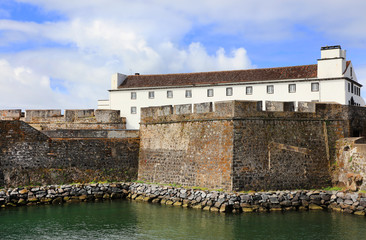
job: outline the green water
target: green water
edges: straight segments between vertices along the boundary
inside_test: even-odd
[[[23,207],[0,210],[0,239],[136,239],[335,239],[366,239],[366,217],[320,211],[305,212],[230,214],[211,213],[194,209],[185,209],[178,207],[158,205],[125,201],[94,203],[68,204],[57,206],[41,206]]]

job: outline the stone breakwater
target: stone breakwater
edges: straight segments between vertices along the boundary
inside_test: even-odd
[[[235,213],[248,212],[293,211],[294,210],[331,210],[359,215],[365,215],[366,211],[366,193],[361,193],[334,191],[314,191],[306,190],[261,192],[245,193],[213,191],[185,188],[136,183],[97,183],[95,184],[59,185],[53,185],[40,187],[12,188],[0,191],[0,204],[2,208],[27,205],[58,204],[73,202],[104,201],[115,199],[127,199],[137,201],[142,201],[159,204],[190,208],[200,209],[215,212],[231,212]]]

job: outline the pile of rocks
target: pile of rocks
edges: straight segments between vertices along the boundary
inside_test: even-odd
[[[30,205],[49,204],[60,204],[66,202],[76,202],[89,201],[124,198],[128,195],[129,184],[117,183],[113,184],[107,183],[104,184],[100,183],[94,184],[60,185],[54,185],[39,187],[11,188],[0,191],[0,203],[1,207],[12,206]]]
[[[55,185],[41,187],[19,188],[12,188],[0,191],[0,206],[4,207],[28,205],[49,204],[59,204],[67,202],[78,202],[95,201],[126,198],[131,200],[148,202],[190,208],[194,208],[216,212],[232,212],[236,213],[245,212],[258,212],[281,211],[304,210],[320,210],[327,209],[360,215],[365,215],[366,211],[366,193],[359,193],[335,191],[310,191],[306,190],[258,192],[242,193],[215,191],[209,191],[197,189],[138,183],[95,183],[97,184]]]
[[[168,186],[151,185],[134,183],[130,185],[130,194],[126,197],[130,199],[183,207],[194,208],[218,212],[259,212],[278,211],[301,210],[317,210],[328,209],[361,215],[365,215],[366,201],[366,193],[347,193],[335,191],[308,191],[304,190],[290,191],[255,192],[251,193],[227,193],[219,191],[206,191],[194,189],[176,188]]]

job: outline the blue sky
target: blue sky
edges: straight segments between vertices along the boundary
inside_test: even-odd
[[[174,0],[79,0],[75,1],[57,0],[1,0],[0,8],[0,108],[95,108],[98,100],[107,98],[111,75],[116,72],[131,74],[138,72],[143,74],[152,73],[171,73],[287,66],[294,65],[315,64],[320,55],[320,46],[340,44],[347,52],[347,58],[353,62],[358,79],[362,84],[366,84],[366,17],[364,13],[366,2],[351,0],[346,2],[337,0],[330,1],[312,0],[303,1],[283,0],[274,1],[236,0]]]

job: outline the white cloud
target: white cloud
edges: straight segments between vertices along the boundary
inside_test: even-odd
[[[110,75],[115,72],[131,74],[135,72],[146,73],[168,73],[249,68],[253,67],[244,46],[236,49],[225,49],[218,46],[215,53],[209,53],[203,44],[198,42],[190,42],[182,44],[184,37],[196,28],[210,26],[212,37],[216,34],[231,35],[238,39],[243,38],[261,42],[279,41],[293,37],[297,25],[304,25],[337,39],[351,39],[365,48],[366,30],[363,25],[366,20],[366,15],[362,13],[366,6],[364,1],[318,1],[312,0],[304,1],[282,0],[277,1],[235,0],[226,1],[216,0],[179,0],[175,1],[157,0],[146,1],[142,0],[129,1],[117,0],[80,0],[76,1],[54,0],[17,0],[23,2],[40,5],[45,12],[55,11],[64,16],[66,20],[41,23],[0,20],[0,46],[10,46],[14,43],[36,45],[33,49],[10,54],[0,54],[6,71],[0,74],[2,86],[0,90],[1,99],[2,105],[26,104],[61,107],[94,107],[98,98],[107,97]],[[51,87],[52,79],[58,79],[67,91],[59,92]],[[19,73],[29,79],[33,86],[41,86],[27,89],[27,82],[20,82]],[[15,80],[23,92],[16,98],[12,98],[15,92],[13,83]],[[45,43],[53,43],[54,47],[42,47]],[[4,81],[5,75],[9,75],[12,80]],[[33,96],[35,100],[30,101],[28,96]]]
[[[0,59],[0,83],[1,87],[0,94],[0,108],[32,108],[51,107],[51,105],[59,105],[58,99],[60,94],[53,92],[50,87],[50,80],[47,76],[38,74],[32,71],[32,69],[22,66],[12,66],[5,59]]]

